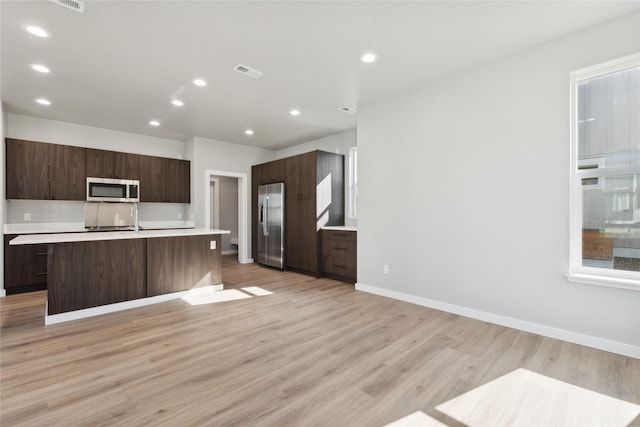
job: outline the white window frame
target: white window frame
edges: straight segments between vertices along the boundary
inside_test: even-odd
[[[577,89],[580,82],[588,79],[626,69],[640,66],[640,53],[639,53],[569,73],[570,75],[571,88],[570,99],[571,108],[570,115],[571,159],[570,190],[570,267],[566,277],[573,282],[629,289],[640,291],[640,272],[583,266],[582,257],[582,179],[587,178],[640,174],[640,165],[617,167],[599,167],[595,169],[578,169],[578,122]]]
[[[347,218],[352,219],[357,219],[357,196],[358,192],[357,171],[357,146],[349,148],[349,156],[348,163],[349,161],[348,180],[348,203]]]

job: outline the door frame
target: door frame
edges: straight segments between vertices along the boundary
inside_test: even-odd
[[[205,228],[211,229],[211,201],[210,180],[216,176],[224,176],[238,179],[238,259],[239,263],[244,264],[253,263],[254,261],[249,255],[250,243],[249,245],[248,222],[248,179],[246,173],[211,170],[208,169],[204,171],[205,191],[204,190]]]

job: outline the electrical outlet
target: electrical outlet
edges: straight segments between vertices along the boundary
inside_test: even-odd
[[[215,250],[216,248],[216,241],[214,240],[212,241],[210,241],[210,248],[211,250]]]
[[[387,265],[383,265],[383,270],[384,274],[388,274],[389,272],[389,266]]]
[[[182,218],[182,213],[177,213],[177,219],[181,220]]]
[[[26,221],[30,221],[31,219],[31,214],[29,213],[24,213],[24,220]]]

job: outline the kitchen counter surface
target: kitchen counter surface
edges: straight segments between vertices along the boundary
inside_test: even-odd
[[[40,234],[63,233],[80,233],[87,232],[84,222],[76,222],[37,223],[27,222],[25,223],[13,223],[4,225],[4,234]],[[175,221],[140,221],[140,227],[147,230],[164,229],[169,229],[194,228],[194,221],[177,220]]]
[[[321,228],[325,230],[344,231],[357,231],[357,227],[349,226],[325,226]]]
[[[183,229],[142,230],[137,233],[133,231],[84,232],[72,233],[30,234],[20,235],[10,241],[9,245],[42,244],[91,241],[111,240],[134,239],[189,236],[225,234],[230,234],[229,230],[207,229]]]

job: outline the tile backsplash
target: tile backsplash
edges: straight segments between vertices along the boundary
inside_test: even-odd
[[[26,223],[84,223],[84,201],[71,201],[15,200],[7,200],[6,207],[5,221],[7,224]],[[190,205],[170,203],[139,203],[139,216],[141,221],[173,221],[187,218]]]

